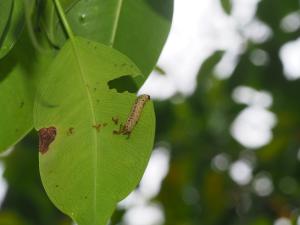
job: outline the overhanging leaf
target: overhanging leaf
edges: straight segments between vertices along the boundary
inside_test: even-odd
[[[3,33],[0,39],[0,59],[4,57],[13,47],[22,31],[23,26],[24,22],[24,17],[23,19],[24,14],[23,10],[24,8],[23,1],[17,0],[18,1],[13,1],[13,4],[12,15],[11,15],[4,32]]]
[[[145,76],[144,81],[154,67],[159,56],[162,48],[168,35],[171,23],[173,8],[173,0],[166,0],[162,1],[152,0],[101,0],[79,1],[73,0],[71,4],[65,4],[66,15],[71,26],[75,34],[115,48],[130,58],[141,70]],[[54,11],[45,19],[49,37],[53,42],[61,46],[65,43],[66,39],[65,33]],[[65,0],[62,3],[68,2]]]
[[[155,119],[152,102],[147,103],[142,113],[140,120],[134,129],[129,139],[122,135],[113,134],[113,131],[119,128],[116,121],[125,122],[136,96],[127,92],[119,93],[114,89],[109,89],[108,81],[128,74],[134,78],[141,74],[137,68],[126,56],[107,46],[80,38],[76,38],[72,41],[68,41],[57,56],[40,85],[40,92],[35,104],[35,129],[54,127],[56,131],[56,135],[47,152],[40,155],[40,171],[42,180],[47,193],[56,206],[71,217],[80,225],[105,225],[115,207],[116,203],[130,193],[138,183],[143,173],[149,158],[153,143]]]

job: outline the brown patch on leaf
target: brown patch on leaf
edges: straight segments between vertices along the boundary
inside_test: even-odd
[[[74,127],[70,127],[67,132],[67,136],[69,136],[73,134],[74,132]]]
[[[102,126],[105,127],[107,126],[107,123],[103,123]]]
[[[42,154],[46,153],[48,151],[49,147],[50,144],[55,140],[56,134],[56,128],[54,127],[51,127],[47,128],[42,128],[38,131],[39,135],[39,152]]]
[[[97,132],[100,132],[100,129],[102,125],[101,124],[98,124],[91,126],[97,130]]]
[[[118,117],[112,117],[112,121],[113,121],[115,125],[118,125],[119,119]]]

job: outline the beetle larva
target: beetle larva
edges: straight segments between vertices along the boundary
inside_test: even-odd
[[[121,123],[119,131],[114,131],[114,134],[117,134],[128,135],[128,139],[131,133],[138,121],[140,117],[144,107],[147,102],[148,101],[150,100],[150,96],[144,94],[137,97],[126,122],[125,125],[122,125]]]

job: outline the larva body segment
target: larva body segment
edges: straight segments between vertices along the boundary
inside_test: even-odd
[[[150,100],[150,96],[144,94],[137,97],[126,122],[125,125],[123,125],[121,124],[119,131],[114,131],[115,134],[119,134],[128,135],[128,138],[137,123],[142,113],[144,107],[146,103]]]

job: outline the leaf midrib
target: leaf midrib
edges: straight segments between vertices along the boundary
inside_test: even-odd
[[[86,90],[87,97],[89,106],[90,106],[92,124],[96,125],[96,119],[94,111],[94,105],[92,99],[91,94],[87,85],[89,84],[88,81],[87,77],[84,75],[83,66],[81,65],[81,61],[78,52],[75,39],[74,38],[71,42],[72,48],[74,52],[74,55],[78,65],[80,73],[80,78],[82,81],[83,86],[84,84],[84,90]],[[93,189],[94,195],[93,201],[94,207],[93,214],[94,224],[96,225],[96,219],[97,199],[97,181],[98,161],[98,151],[97,153],[98,146],[97,135],[95,130],[93,130],[93,135],[95,144],[94,151],[94,163],[93,161],[94,167],[94,191]]]

